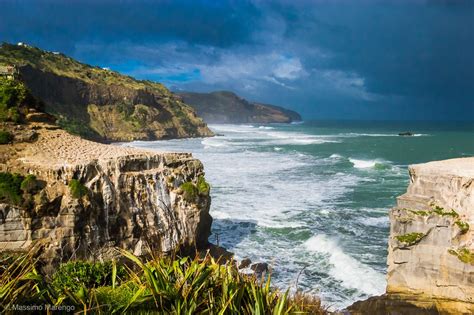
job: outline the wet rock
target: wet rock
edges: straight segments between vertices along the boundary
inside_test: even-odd
[[[244,258],[240,263],[238,269],[242,269],[246,268],[250,266],[252,262],[250,259],[251,258]]]
[[[263,273],[268,271],[269,267],[270,266],[266,263],[262,262],[260,263],[258,263],[252,264],[250,268],[258,275],[263,274]]]

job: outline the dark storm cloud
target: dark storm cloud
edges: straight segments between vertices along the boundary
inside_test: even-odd
[[[218,1],[36,1],[1,1],[2,18],[0,30],[6,38],[25,38],[45,44],[51,41],[60,46],[72,47],[77,41],[92,40],[107,42],[120,41],[125,40],[136,43],[179,38],[194,43],[225,47],[231,46],[235,42],[242,42],[247,40],[253,27],[251,23],[257,12],[252,5],[239,2],[237,6],[230,3],[222,4]]]
[[[458,119],[474,119],[474,1],[400,1],[143,1],[46,2],[0,1],[0,40],[28,42],[46,49],[63,51],[83,61],[113,68],[138,77],[159,80],[176,89],[210,90],[219,89],[231,89],[246,97],[261,101],[291,106],[309,117],[325,118]]]

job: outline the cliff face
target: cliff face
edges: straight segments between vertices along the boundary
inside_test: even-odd
[[[388,264],[388,293],[405,292],[422,293],[426,295],[470,302],[474,302],[474,158],[467,158],[427,163],[410,167],[410,184],[406,193],[398,198],[397,206],[390,213],[391,227],[390,234]]]
[[[20,79],[25,82],[33,95],[45,103],[45,110],[59,118],[59,124],[67,130],[95,140],[124,141],[209,136],[213,135],[201,118],[196,115],[195,111],[159,83],[136,80],[112,71],[86,65],[61,54],[48,52],[32,47],[3,44],[0,48],[0,64],[17,65]]]
[[[250,102],[242,98],[231,92],[225,91],[208,93],[198,93],[188,92],[178,93],[182,98],[185,103],[190,104],[207,123],[290,123],[294,121],[301,121],[301,116],[296,112],[277,106]]]
[[[203,179],[203,165],[187,153],[157,153],[116,146],[100,144],[78,138],[47,124],[36,123],[22,129],[34,130],[37,138],[33,143],[16,143],[12,145],[0,145],[1,152],[0,171],[4,172],[36,175],[33,188],[23,195],[24,202],[13,204],[0,202],[0,250],[28,250],[33,243],[44,244],[43,257],[52,262],[76,258],[109,258],[114,255],[113,247],[125,248],[139,255],[146,254],[149,248],[163,252],[169,252],[179,247],[190,248],[201,248],[206,246],[212,220],[209,214],[210,199],[208,191],[194,190],[190,197],[182,188],[182,184],[187,183],[193,187]]]
[[[398,198],[397,205],[390,212],[390,232],[388,254],[387,290],[386,294],[355,303],[348,308],[350,314],[474,314],[474,158],[462,158],[409,166],[410,183],[406,193]]]

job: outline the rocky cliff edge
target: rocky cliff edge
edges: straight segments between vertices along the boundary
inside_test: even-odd
[[[414,165],[409,168],[410,182],[407,192],[398,198],[397,205],[390,212],[390,220],[391,224],[388,251],[387,294],[381,297],[375,297],[366,301],[358,302],[349,308],[356,314],[474,314],[474,158],[461,158]]]
[[[17,202],[7,202],[0,200],[0,251],[26,251],[35,243],[44,244],[43,257],[56,262],[73,258],[106,259],[112,256],[115,247],[127,249],[138,255],[146,254],[149,249],[168,252],[180,247],[199,248],[206,246],[212,220],[209,214],[210,199],[209,187],[204,178],[203,165],[187,153],[159,153],[91,142],[72,135],[48,123],[37,122],[24,125],[7,125],[15,137],[12,144],[0,144],[0,171],[4,174],[20,174],[26,179],[29,174],[30,181],[23,180],[21,187],[23,194]],[[45,116],[41,112],[30,116]]]

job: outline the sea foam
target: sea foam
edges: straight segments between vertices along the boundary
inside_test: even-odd
[[[329,273],[332,277],[340,281],[347,288],[352,289],[356,289],[365,294],[370,295],[379,295],[384,293],[386,281],[384,276],[368,266],[363,264],[347,254],[338,246],[337,242],[327,237],[326,235],[321,234],[312,237],[305,242],[304,246],[307,250],[320,253],[326,255],[331,265],[331,269]]]

